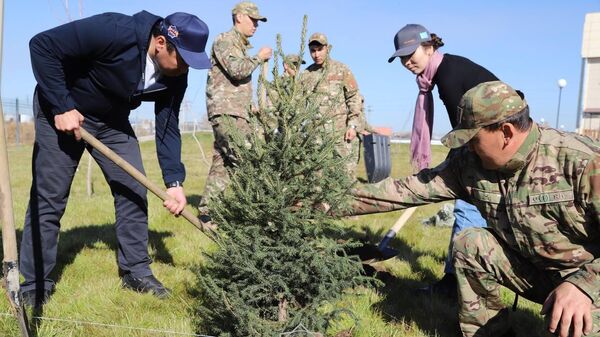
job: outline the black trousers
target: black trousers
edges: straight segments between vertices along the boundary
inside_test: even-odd
[[[42,289],[51,290],[55,283],[48,277],[56,264],[57,248],[60,225],[60,220],[65,211],[73,178],[86,145],[83,141],[77,142],[74,137],[55,129],[53,115],[41,104],[37,94],[34,97],[34,108],[36,134],[32,162],[32,183],[20,250],[20,270],[24,278],[22,290]],[[116,219],[115,227],[118,244],[117,261],[121,271],[139,277],[152,275],[149,265],[151,261],[148,254],[148,225],[146,189],[121,169],[97,151],[88,147],[87,149],[99,165],[110,187],[114,200]],[[120,116],[102,117],[85,116],[84,128],[89,132],[139,170],[144,173],[139,146],[133,130],[128,120],[128,113],[124,112]],[[84,199],[76,202],[89,202]]]

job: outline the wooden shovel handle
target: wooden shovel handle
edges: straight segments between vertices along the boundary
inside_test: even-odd
[[[106,146],[80,126],[80,131],[82,139],[87,143],[104,155],[149,190],[163,201],[167,200],[172,198],[167,193],[154,183],[147,178],[143,173],[138,170],[117,154]],[[187,209],[184,209],[181,213],[181,215],[197,228],[203,231],[210,230],[201,224],[198,218]]]
[[[2,123],[0,123],[0,220],[2,227],[3,261],[7,262],[16,261],[18,257],[14,216],[13,209],[13,204],[8,163],[8,157],[3,119],[3,114],[0,114],[0,118],[2,118]]]
[[[394,231],[396,233],[401,229],[412,216],[415,211],[416,211],[417,207],[412,207],[404,210],[404,211],[395,223],[390,230],[390,231]]]
[[[377,247],[381,250],[386,249],[391,240],[395,237],[397,233],[406,223],[415,211],[417,207],[412,207],[405,210],[392,227],[386,234]]]
[[[4,125],[4,116],[0,101],[0,222],[2,225],[3,260],[2,267],[4,279],[4,286],[12,309],[16,317],[22,337],[29,337],[30,335],[26,313],[23,304],[20,292],[17,243],[14,217],[12,193],[10,183],[10,178],[8,160],[8,155]],[[0,30],[2,26],[2,5],[0,8]],[[2,43],[1,34],[0,32],[0,44]]]

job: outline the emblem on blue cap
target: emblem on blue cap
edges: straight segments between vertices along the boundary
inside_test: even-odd
[[[177,38],[179,34],[179,32],[176,26],[174,25],[170,25],[167,29],[167,33],[170,38]]]
[[[197,69],[207,69],[211,67],[211,62],[206,54],[205,49],[209,31],[207,25],[195,15],[181,12],[176,12],[164,18],[160,25],[161,35],[171,42],[175,48],[178,54],[188,66]]]
[[[428,38],[429,34],[428,36],[428,32],[421,32],[420,34],[420,38],[423,39],[424,39]]]

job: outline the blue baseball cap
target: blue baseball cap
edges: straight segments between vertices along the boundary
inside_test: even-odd
[[[419,45],[423,42],[431,41],[431,36],[428,30],[424,27],[420,25],[416,24],[408,24],[398,31],[394,37],[394,43],[396,51],[388,60],[389,63],[393,62],[396,57],[400,57],[409,55],[415,52]]]
[[[209,32],[208,26],[196,16],[191,14],[181,12],[177,12],[166,17],[161,24],[161,32],[166,38],[170,42],[174,45],[178,53],[188,66],[197,69],[210,69],[211,63],[205,51],[207,41]]]

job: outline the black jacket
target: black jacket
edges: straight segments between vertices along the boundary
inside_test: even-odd
[[[457,108],[464,93],[474,87],[481,83],[491,81],[497,81],[498,79],[495,75],[483,67],[464,57],[448,54],[444,54],[442,61],[439,66],[433,79],[433,83],[437,86],[440,98],[443,102],[446,108],[452,127],[456,127],[458,123],[458,117]]]
[[[65,24],[38,34],[30,40],[30,49],[33,72],[38,84],[37,88],[41,103],[47,111],[54,115],[76,109],[85,116],[96,116],[100,118],[109,118],[116,115],[127,117],[131,110],[139,106],[142,101],[155,101],[157,154],[165,182],[183,181],[185,177],[185,170],[181,160],[181,139],[178,127],[178,116],[180,107],[187,85],[187,74],[170,78],[165,76],[151,88],[143,90],[143,76],[152,27],[161,17],[143,11],[131,16],[115,13],[105,13]]]

